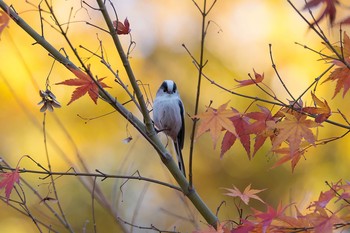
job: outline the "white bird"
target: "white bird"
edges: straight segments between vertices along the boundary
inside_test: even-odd
[[[156,97],[153,104],[153,117],[154,123],[158,130],[163,132],[170,137],[173,141],[176,152],[179,165],[179,168],[185,176],[186,176],[183,158],[182,155],[182,151],[184,144],[184,135],[185,131],[184,116],[184,108],[183,103],[179,95],[175,82],[171,80],[165,80],[161,85],[157,92]]]

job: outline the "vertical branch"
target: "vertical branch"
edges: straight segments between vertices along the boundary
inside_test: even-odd
[[[204,63],[204,51],[205,39],[208,27],[206,27],[206,17],[212,9],[214,6],[216,2],[216,0],[215,0],[209,8],[209,10],[207,10],[207,2],[208,1],[204,0],[203,6],[203,10],[199,7],[197,3],[193,0],[193,2],[201,14],[202,18],[201,33],[200,54],[198,65],[198,72],[197,89],[195,103],[194,115],[197,115],[199,106],[199,103],[201,91],[201,84],[203,69],[206,63],[205,61]],[[190,145],[189,166],[189,180],[190,188],[194,187],[193,186],[193,176],[192,169],[193,165],[194,143],[195,131],[197,124],[198,119],[194,119],[193,122],[190,139],[191,141]]]
[[[57,205],[59,209],[60,213],[62,217],[63,222],[62,222],[67,229],[71,232],[73,233],[74,231],[69,223],[66,218],[63,210],[59,200],[57,191],[54,178],[51,174],[50,176],[51,182],[53,189],[54,194],[57,201]],[[43,127],[44,142],[46,158],[47,158],[48,168],[49,172],[51,173],[52,171],[50,159],[48,151],[46,136],[46,112],[44,112]]]
[[[97,0],[100,10],[108,27],[109,31],[114,43],[117,50],[120,58],[122,61],[123,65],[128,77],[134,91],[137,99],[140,106],[146,128],[147,134],[148,132],[151,136],[156,135],[151,118],[150,117],[149,112],[147,108],[146,103],[143,97],[143,95],[137,83],[137,81],[130,64],[127,56],[124,51],[118,36],[112,22],[107,10],[105,6],[105,1],[101,0]]]

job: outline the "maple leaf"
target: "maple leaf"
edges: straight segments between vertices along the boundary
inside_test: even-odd
[[[334,69],[326,80],[323,81],[322,84],[329,81],[337,81],[336,86],[334,93],[333,98],[339,93],[342,88],[343,90],[343,98],[348,91],[350,87],[350,71],[347,65],[342,62],[338,60],[334,60],[333,62],[338,68]],[[350,65],[350,39],[346,32],[344,30],[343,43],[343,47],[342,49],[336,46],[333,47],[338,51],[338,54],[343,54],[345,62]]]
[[[341,180],[339,180],[332,188],[335,190],[341,190],[343,191],[339,196],[337,200],[334,202],[339,202],[337,201],[342,200],[349,199],[350,197],[350,182],[347,181],[346,184],[341,184]]]
[[[344,61],[349,61],[350,53],[350,41],[349,37],[346,32],[347,31],[344,31],[343,36],[343,41],[341,42],[342,44],[341,46],[333,45],[330,46],[329,44],[325,43],[323,43],[328,49],[331,53],[333,53],[336,58],[339,55],[344,56],[342,57],[346,60]],[[330,56],[328,56],[324,58],[326,61],[331,61],[336,65],[338,65],[342,63],[343,62],[338,60],[340,59],[335,59]]]
[[[332,98],[333,98],[339,93],[341,89],[343,89],[343,93],[342,97],[344,98],[350,87],[350,71],[348,67],[344,65],[339,65],[342,67],[337,68],[333,71],[332,71],[330,75],[323,83],[327,81],[337,81],[337,82],[334,94]]]
[[[329,118],[331,114],[331,110],[326,100],[325,99],[323,103],[319,98],[318,100],[317,96],[313,93],[311,91],[312,98],[316,106],[317,107],[305,107],[301,110],[310,114],[315,114],[318,116],[315,118],[315,122],[320,123],[321,123]]]
[[[5,12],[4,11],[0,11],[0,37],[2,32],[8,25],[10,20],[10,19],[9,15]]]
[[[317,233],[332,233],[333,231],[333,225],[336,224],[344,224],[345,222],[336,215],[341,209],[333,213],[329,216],[328,215],[325,209],[321,208],[316,212],[308,216],[308,219],[314,227],[314,232]]]
[[[245,219],[241,219],[242,224],[240,225],[236,228],[231,231],[231,233],[243,233],[252,232],[254,229],[256,225],[256,224],[252,222]]]
[[[248,156],[250,160],[250,137],[248,133],[246,133],[246,129],[249,127],[250,123],[249,124],[249,119],[243,115],[240,114],[236,109],[232,108],[232,111],[236,113],[238,115],[232,116],[234,117],[229,118],[232,122],[235,128],[235,132],[237,133],[237,136],[229,131],[226,131],[226,132],[222,141],[220,157],[222,158],[223,154],[229,150],[236,140],[238,135],[238,137],[241,143],[245,149],[248,155]]]
[[[217,141],[223,129],[227,130],[236,135],[235,129],[232,123],[229,118],[235,116],[237,113],[229,109],[226,109],[228,104],[228,102],[215,109],[211,107],[208,107],[207,111],[203,113],[195,115],[194,118],[199,119],[201,120],[195,137],[196,139],[209,130],[215,149]]]
[[[233,185],[233,189],[227,188],[223,188],[228,191],[230,192],[223,194],[225,195],[235,197],[239,197],[247,206],[251,198],[254,199],[261,201],[263,203],[265,203],[261,198],[256,195],[257,194],[267,189],[257,190],[259,189],[251,189],[251,184],[249,184],[242,193],[240,190]]]
[[[275,153],[284,155],[283,154],[285,155],[277,161],[271,168],[275,168],[285,163],[286,162],[291,161],[292,172],[294,172],[294,170],[301,157],[305,154],[306,151],[304,150],[298,150],[293,154],[291,156],[290,152],[290,148],[280,148],[272,151]]]
[[[328,190],[324,192],[321,192],[317,201],[315,201],[307,208],[310,208],[315,207],[315,211],[320,211],[320,209],[325,209],[328,204],[333,198],[337,197],[337,193],[341,188],[341,180],[340,180],[335,184],[333,184],[331,188]]]
[[[262,106],[257,106],[259,107],[261,111],[259,112],[254,112],[246,113],[246,116],[255,121],[246,128],[246,132],[249,134],[254,134],[256,135],[255,139],[253,156],[254,156],[264,143],[265,141],[268,137],[273,138],[271,137],[275,136],[274,128],[270,128],[267,122],[272,122],[273,124],[276,120],[276,118],[272,116],[270,110]]]
[[[263,81],[264,77],[264,72],[262,75],[255,72],[255,71],[253,68],[255,79],[252,78],[247,80],[236,80],[235,78],[235,81],[239,83],[236,87],[241,87],[250,85],[259,83]]]
[[[266,231],[271,224],[273,220],[276,220],[284,216],[284,211],[292,204],[286,205],[288,206],[283,207],[281,202],[280,202],[277,208],[278,209],[275,209],[269,205],[267,205],[267,211],[265,212],[263,212],[253,209],[254,213],[254,215],[257,219],[261,219],[261,222],[260,222],[262,229],[263,232],[268,232]]]
[[[328,15],[331,26],[332,25],[335,19],[336,15],[336,9],[335,5],[340,3],[339,2],[338,0],[311,0],[306,3],[303,9],[310,9],[314,7],[317,7],[319,4],[324,3],[325,6],[323,11],[318,18],[312,25],[319,22],[321,20]]]
[[[114,28],[115,28],[118,35],[124,35],[129,34],[131,30],[130,28],[130,24],[127,18],[125,18],[124,23],[124,25],[122,22],[118,21],[113,21]]]
[[[331,200],[335,197],[336,197],[336,192],[335,194],[334,190],[329,190],[325,192],[321,192],[317,201],[314,201],[308,208],[315,207],[316,210],[323,209],[324,209]]]
[[[19,184],[19,167],[17,167],[14,171],[0,174],[0,178],[2,178],[0,182],[0,189],[5,188],[5,194],[7,203],[8,202],[13,188],[15,183]]]
[[[89,75],[78,69],[73,69],[75,68],[68,67],[68,69],[78,78],[74,79],[69,79],[62,82],[56,83],[56,85],[58,85],[78,86],[73,92],[71,98],[71,99],[67,105],[71,104],[74,101],[85,95],[87,93],[94,102],[96,104],[97,104],[98,94],[98,87],[95,83],[90,77]],[[101,79],[97,79],[97,81],[103,89],[104,88],[111,88],[101,81],[105,78],[99,78]]]
[[[313,145],[315,144],[315,136],[310,128],[316,127],[321,125],[311,120],[306,119],[307,115],[298,114],[300,115],[294,115],[287,113],[282,113],[286,116],[283,120],[275,124],[275,126],[279,131],[276,137],[274,137],[272,148],[274,150],[279,148],[281,144],[285,141],[289,143],[290,153],[291,157],[296,151],[297,153],[303,138],[308,142]]]

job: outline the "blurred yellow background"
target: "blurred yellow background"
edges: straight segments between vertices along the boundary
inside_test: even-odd
[[[253,73],[253,68],[259,73],[265,73],[265,82],[282,101],[289,98],[271,67],[268,44],[272,44],[272,52],[278,70],[290,92],[298,96],[328,67],[317,55],[293,43],[305,44],[319,51],[324,48],[320,40],[307,26],[286,1],[237,0],[233,1],[218,1],[208,17],[210,21],[205,46],[205,57],[208,61],[204,73],[223,86],[233,88],[237,84],[233,79],[248,79],[248,73]],[[223,195],[223,187],[231,188],[233,184],[242,190],[251,183],[254,189],[268,189],[259,195],[264,200],[275,207],[280,200],[285,204],[294,202],[303,209],[326,188],[324,181],[348,180],[348,137],[316,148],[311,148],[292,173],[289,163],[270,170],[277,158],[269,153],[269,142],[250,162],[239,141],[220,159],[220,145],[214,150],[208,134],[196,140],[194,162],[194,183],[196,189],[214,213],[223,200],[227,204],[221,207],[219,217],[223,220],[238,218],[233,199]],[[78,163],[75,145],[91,172],[97,169],[108,174],[131,175],[137,171],[143,176],[174,183],[157,154],[127,121],[115,113],[88,121],[82,118],[94,118],[113,111],[109,105],[100,100],[96,106],[87,95],[67,106],[74,88],[54,84],[74,77],[72,73],[56,62],[49,77],[51,89],[63,106],[46,116],[46,131],[54,139],[47,142],[53,171],[65,172]],[[192,1],[159,1],[151,0],[113,1],[121,21],[127,17],[131,25],[131,35],[137,46],[132,50],[130,61],[137,79],[141,80],[151,102],[163,79],[173,79],[177,84],[187,113],[193,116],[198,73],[183,45],[198,59],[200,44],[201,16]],[[29,155],[42,165],[47,166],[42,125],[44,117],[37,104],[40,100],[39,89],[43,90],[52,65],[53,59],[23,31],[12,20],[1,36],[0,47],[0,87],[1,111],[0,156],[14,167],[23,155]],[[98,178],[98,183],[117,211],[120,218],[139,226],[154,226],[160,229],[187,232],[206,225],[189,202],[183,203],[183,195],[164,187],[139,181],[129,181],[120,188],[124,180],[107,179],[102,182]],[[103,42],[104,55],[128,86],[127,77],[111,41],[106,33],[85,23],[86,21],[106,29],[101,14],[76,0],[61,1],[55,0],[52,6],[62,24],[68,22],[71,6],[73,9],[67,34],[86,64],[91,64],[91,71],[100,78],[106,77],[105,82],[113,88],[107,90],[121,102],[128,102],[128,97],[116,83],[110,72],[101,64],[99,59],[78,46],[84,47],[99,54],[99,39]],[[92,219],[91,196],[76,177],[61,177],[56,179],[58,193],[66,215],[76,231],[93,232]],[[200,111],[204,111],[211,101],[214,108],[230,100],[230,105],[243,113],[252,101],[228,94],[203,80]],[[33,222],[1,202],[0,220],[1,232],[37,232]],[[39,13],[34,7],[40,1],[32,1],[33,5],[20,1],[4,1],[10,5],[35,29],[41,34]],[[335,83],[328,83],[317,87],[317,95],[327,100],[334,112],[338,107],[346,116],[350,116],[350,109],[342,103],[349,101],[349,93],[343,100],[340,95],[332,99]],[[47,13],[42,12],[44,19],[44,37],[58,49],[64,48],[73,62],[77,61],[60,34],[49,26],[54,23]],[[62,232],[62,228],[52,214],[40,211],[44,208],[28,189],[28,204],[37,217]],[[119,232],[120,230],[111,216],[100,207],[96,207],[97,228],[101,232]],[[22,174],[45,197],[52,189],[48,180],[40,180],[38,175]],[[318,133],[320,138],[338,136],[346,131],[325,123]],[[330,30],[327,22],[322,22],[323,29],[331,41],[339,42],[339,29]],[[187,117],[184,156],[188,160],[191,120]],[[235,90],[244,94],[265,97],[261,91],[252,86]],[[28,169],[41,170],[34,163],[24,158],[19,166]],[[140,113],[130,103],[125,106],[139,117]],[[129,36],[120,36],[125,48],[129,45]],[[333,114],[330,119],[346,124],[339,115]],[[264,206],[253,200],[251,205],[264,211]],[[130,135],[134,139],[126,145],[122,140]],[[310,104],[312,96],[308,93],[303,100]],[[298,9],[302,8],[301,1],[295,1]],[[146,232],[134,227],[133,232]],[[196,224],[192,224],[190,220],[194,215]],[[88,1],[94,7],[98,7],[94,1]],[[127,230],[133,229],[128,225],[123,225]],[[107,2],[111,16],[113,11]],[[68,158],[73,164],[67,163]]]

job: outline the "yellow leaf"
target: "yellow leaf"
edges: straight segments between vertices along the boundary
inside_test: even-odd
[[[226,109],[228,104],[228,102],[215,109],[209,106],[206,112],[194,116],[195,118],[200,119],[200,123],[195,137],[196,139],[209,130],[215,149],[217,141],[223,129],[229,131],[238,137],[235,130],[234,126],[232,122],[229,118],[239,114],[230,109]]]

